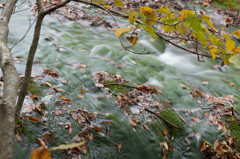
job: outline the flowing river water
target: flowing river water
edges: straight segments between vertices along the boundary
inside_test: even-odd
[[[219,70],[213,69],[214,64],[218,64],[218,61],[214,61],[206,58],[204,63],[198,62],[197,57],[184,52],[172,46],[164,44],[161,40],[153,41],[151,37],[143,34],[140,43],[146,48],[156,53],[149,55],[136,55],[123,51],[119,41],[112,31],[100,27],[96,28],[84,27],[74,22],[62,23],[55,19],[48,17],[45,21],[42,30],[38,49],[36,54],[35,61],[40,61],[34,65],[33,74],[41,74],[44,69],[50,69],[59,74],[59,79],[68,80],[68,84],[54,80],[53,78],[44,78],[38,81],[39,83],[50,82],[52,87],[61,88],[65,90],[64,96],[68,97],[73,103],[68,107],[73,107],[85,109],[91,112],[98,112],[99,114],[108,115],[107,119],[111,120],[113,127],[110,134],[102,138],[98,137],[88,143],[88,147],[89,153],[81,157],[84,158],[133,158],[137,159],[144,158],[161,158],[162,151],[158,144],[159,138],[156,132],[151,131],[149,132],[142,128],[136,128],[136,132],[132,131],[132,126],[129,122],[127,117],[123,114],[113,101],[104,97],[104,92],[94,88],[94,83],[92,78],[97,72],[102,71],[113,73],[117,72],[124,78],[139,85],[152,85],[161,88],[162,92],[159,96],[160,100],[170,100],[172,108],[183,110],[189,110],[187,115],[181,112],[181,116],[189,123],[185,126],[185,132],[177,135],[172,142],[174,149],[173,153],[168,158],[202,158],[199,149],[200,144],[203,138],[212,143],[217,139],[221,137],[221,133],[216,126],[210,125],[206,122],[207,118],[203,116],[203,112],[199,110],[200,106],[189,94],[189,90],[184,90],[179,84],[183,84],[190,88],[199,90],[205,93],[210,93],[218,97],[228,95],[233,95],[240,103],[240,74],[239,70],[235,70],[231,67],[224,66]],[[50,130],[54,132],[57,144],[67,141],[71,143],[72,136],[68,134],[68,131],[58,125],[59,122],[65,122],[71,119],[61,116],[56,116],[52,113],[58,105],[54,104],[58,97],[49,90],[46,90],[40,101],[47,103],[47,115],[50,119],[49,125],[44,124],[34,125],[26,121],[26,125],[25,130],[22,136],[24,142],[20,143],[16,141],[16,158],[28,158],[30,151],[38,146],[35,138],[40,137],[43,132]],[[10,45],[20,39],[27,29],[28,25],[28,12],[21,12],[13,15],[10,25],[10,33],[9,37]],[[31,28],[30,32],[21,43],[14,47],[13,52],[14,57],[22,58],[26,61],[27,54],[31,40],[33,31]],[[16,64],[17,69],[20,74],[24,74],[24,66],[21,62]],[[53,158],[65,158],[62,150],[55,152]],[[198,116],[202,121],[197,124],[191,121],[191,115]],[[79,89],[83,89],[87,91],[81,100],[78,96]],[[117,153],[116,143],[122,143],[121,153]],[[73,122],[73,134],[77,134],[79,130]],[[86,68],[74,68],[78,64],[86,65]],[[203,85],[201,81],[208,81],[208,85]],[[31,99],[27,98],[26,102],[32,103]],[[235,86],[230,86],[229,83],[235,83]],[[205,103],[204,107],[209,106]]]

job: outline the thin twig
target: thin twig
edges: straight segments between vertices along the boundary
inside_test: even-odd
[[[182,117],[175,111],[173,110],[175,109],[172,109],[179,118],[186,124],[187,124],[186,120]]]
[[[170,125],[176,128],[178,128],[178,127],[164,118],[160,115],[152,111],[147,108],[145,108],[145,110],[155,115],[159,118],[161,119]]]

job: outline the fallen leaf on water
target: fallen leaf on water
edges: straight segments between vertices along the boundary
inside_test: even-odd
[[[144,129],[148,131],[149,133],[149,129],[147,125],[143,124]]]
[[[116,143],[117,148],[118,148],[117,152],[120,153],[120,151],[122,147],[122,146],[123,145]]]
[[[180,86],[184,89],[190,89],[188,87],[180,83]]]
[[[16,133],[16,139],[20,142],[22,142],[22,139],[18,130]]]
[[[80,92],[84,94],[86,93],[86,91],[82,89],[79,89]]]
[[[48,151],[48,148],[41,138],[37,138],[36,140],[40,143],[41,146],[35,149],[31,152],[31,159],[51,159],[51,152]]]
[[[25,116],[26,118],[30,120],[30,121],[34,123],[38,123],[39,121],[39,119],[37,117]]]
[[[58,88],[53,88],[54,91],[63,93],[66,92],[65,90],[61,88],[57,89]]]
[[[58,116],[62,114],[62,111],[58,108],[56,108],[55,111],[54,111],[56,116]]]
[[[84,142],[81,142],[77,143],[68,144],[64,145],[66,144],[60,145],[58,146],[50,149],[48,149],[52,151],[53,150],[64,150],[73,148],[84,145],[86,143]]]
[[[93,126],[95,127],[93,128],[99,132],[101,131],[101,128],[97,126]]]
[[[192,116],[192,120],[196,123],[199,123],[200,121],[200,119],[196,117]]]
[[[166,137],[168,131],[166,129],[165,131],[164,129],[163,133]]]
[[[89,135],[89,140],[93,140],[93,134],[91,133],[90,137]]]
[[[132,125],[132,126],[136,126],[140,123],[136,121],[136,120],[129,117],[130,118],[128,118],[130,122]]]
[[[208,81],[202,81],[202,85],[208,85]]]
[[[236,84],[234,83],[229,83],[230,86],[234,86]]]
[[[51,83],[49,82],[45,82],[44,84],[50,87],[52,87]]]
[[[206,148],[206,143],[204,142],[202,142],[200,146],[200,151],[201,155]]]
[[[38,100],[38,98],[37,94],[33,94],[29,97],[35,100]]]

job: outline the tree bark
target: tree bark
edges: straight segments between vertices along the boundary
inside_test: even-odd
[[[17,1],[18,0],[8,0],[3,9],[1,13],[0,20],[0,64],[3,75],[4,85],[2,101],[0,103],[0,122],[1,120],[0,129],[0,158],[3,159],[12,159],[14,158],[14,154],[15,122],[15,109],[16,101],[18,93],[19,77],[14,65],[12,57],[10,50],[7,45],[8,37],[8,24],[14,7]]]

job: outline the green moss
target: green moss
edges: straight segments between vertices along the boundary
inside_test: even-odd
[[[226,0],[228,1],[224,0],[214,0],[215,5],[218,7],[223,8],[224,6],[224,8],[228,6],[230,6],[234,8],[235,9],[240,9],[240,7],[238,6],[240,2],[239,0]]]
[[[32,81],[29,86],[28,89],[31,94],[35,94],[39,95],[39,96],[43,94],[43,91],[40,85],[37,83],[33,81]]]
[[[232,137],[236,136],[238,140],[239,138],[240,140],[240,124],[234,117],[230,117],[224,116],[223,119],[226,125],[226,127],[228,127],[231,133],[231,135]],[[240,145],[238,145],[238,150],[240,150]]]

